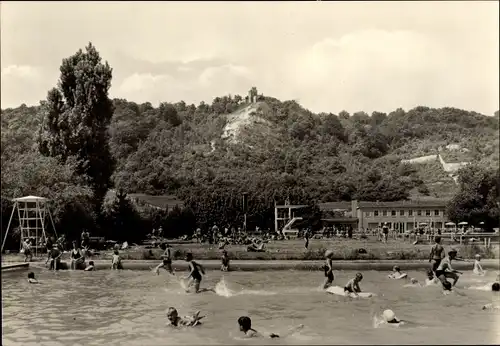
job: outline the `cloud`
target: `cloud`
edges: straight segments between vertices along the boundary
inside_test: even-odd
[[[39,77],[39,73],[37,69],[31,66],[25,65],[10,65],[8,66],[3,68],[1,72],[1,76],[9,78],[9,77],[16,78],[35,78]]]

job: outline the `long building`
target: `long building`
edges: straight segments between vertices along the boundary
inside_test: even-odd
[[[406,201],[384,202],[371,202],[354,200],[350,202],[334,202],[320,203],[319,206],[323,212],[334,212],[342,217],[326,218],[324,220],[334,224],[351,225],[356,228],[373,229],[387,223],[390,228],[398,230],[402,232],[412,230],[420,225],[425,224],[433,228],[444,228],[445,224],[448,220],[446,214],[446,205],[447,201],[441,200],[420,200]]]

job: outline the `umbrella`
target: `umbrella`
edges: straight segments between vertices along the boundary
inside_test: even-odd
[[[428,224],[426,223],[419,223],[419,225],[420,225],[424,226]]]
[[[457,224],[459,225],[468,225],[468,223],[464,221],[459,223]]]
[[[448,222],[444,224],[447,226],[455,226],[455,223],[451,222]]]

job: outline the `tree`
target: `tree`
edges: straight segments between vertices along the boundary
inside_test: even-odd
[[[483,221],[486,229],[491,229],[498,226],[500,214],[498,200],[498,193],[500,188],[500,184],[498,178],[499,170],[487,169],[478,166],[470,165],[459,170],[459,190],[449,203],[447,207],[447,214],[450,219],[455,222],[465,221],[472,225],[478,226]]]
[[[111,85],[112,70],[106,61],[103,65],[100,55],[94,46],[90,42],[84,52],[80,49],[77,53],[63,60],[60,70],[60,78],[57,88],[51,89],[48,93],[46,101],[42,102],[43,119],[39,130],[38,143],[39,150],[42,155],[56,157],[64,164],[69,157],[74,156],[78,159],[77,172],[88,177],[93,191],[95,207],[99,210],[104,196],[111,183],[110,179],[114,169],[114,162],[109,148],[108,137],[108,127],[113,114],[113,105],[108,96],[108,92]]]
[[[108,238],[119,241],[137,242],[144,239],[146,234],[150,229],[145,230],[142,226],[141,218],[135,207],[129,199],[126,193],[121,188],[116,192],[116,196],[110,206],[104,206],[108,225]]]

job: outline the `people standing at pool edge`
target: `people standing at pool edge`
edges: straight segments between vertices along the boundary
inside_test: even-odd
[[[326,250],[325,253],[325,263],[323,267],[324,270],[325,280],[323,287],[323,289],[326,289],[332,285],[334,278],[333,269],[333,265],[332,261],[333,253],[331,250]]]
[[[455,286],[459,278],[460,277],[456,274],[461,272],[454,270],[451,266],[451,261],[455,258],[457,254],[457,250],[453,249],[448,252],[448,257],[447,257],[441,261],[435,273],[436,277],[442,282],[444,290],[451,290],[451,287]],[[451,278],[454,280],[452,285],[447,280],[447,278]]]

